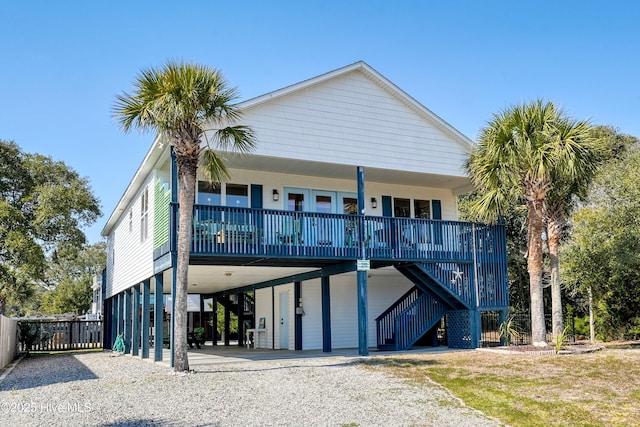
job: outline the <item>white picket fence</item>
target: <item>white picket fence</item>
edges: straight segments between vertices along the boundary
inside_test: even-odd
[[[4,316],[0,315],[0,368],[5,366],[15,359],[18,353],[17,326],[17,320],[8,318]]]

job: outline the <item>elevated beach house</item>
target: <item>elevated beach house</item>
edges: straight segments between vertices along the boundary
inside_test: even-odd
[[[506,309],[508,305],[504,226],[458,222],[457,195],[472,189],[462,166],[473,142],[362,61],[240,103],[244,113],[241,123],[252,127],[257,137],[257,149],[249,155],[224,154],[232,176],[230,182],[212,183],[199,175],[193,219],[183,226],[192,228],[188,290],[196,308],[190,314],[190,329],[203,326],[206,340],[228,345],[231,337],[240,346],[251,343],[262,348],[290,350],[356,348],[364,355],[372,349],[403,349],[444,339],[449,347],[472,348],[480,345],[480,311]],[[102,231],[108,242],[108,264],[103,277],[103,290],[106,345],[110,348],[117,334],[123,333],[127,351],[147,357],[162,358],[162,343],[171,344],[170,314],[174,279],[178,204],[175,165],[168,142],[157,136]],[[217,329],[213,309],[225,311],[222,330]],[[228,326],[233,316],[238,321],[238,336],[232,337]]]

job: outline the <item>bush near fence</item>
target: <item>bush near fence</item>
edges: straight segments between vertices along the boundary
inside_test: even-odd
[[[25,352],[32,351],[59,351],[85,349],[95,349],[102,348],[103,321],[87,320],[53,321],[41,320],[20,320],[20,330],[25,331],[21,340],[21,351]]]
[[[2,368],[14,360],[18,352],[17,325],[17,321],[6,317],[0,314],[0,368]]]

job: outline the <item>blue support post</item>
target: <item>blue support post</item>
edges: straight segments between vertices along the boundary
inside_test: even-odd
[[[323,352],[332,352],[331,341],[331,324],[330,301],[330,276],[321,276],[321,293],[322,315],[322,326],[323,348]]]
[[[163,318],[164,312],[163,289],[163,273],[155,274],[154,304],[154,362],[163,361],[163,347],[164,337]]]
[[[123,329],[124,333],[124,337],[125,353],[129,353],[131,349],[132,327],[132,293],[131,289],[127,289],[124,293],[124,327]]]
[[[470,315],[471,341],[471,348],[479,348],[481,339],[481,324],[480,311],[476,309],[472,309],[474,310],[470,310]]]
[[[132,334],[131,353],[134,357],[139,355],[140,329],[140,283],[132,288]]]
[[[295,350],[302,350],[302,313],[298,313],[298,309],[302,310],[301,287],[301,282],[297,280],[294,284],[294,299],[295,321],[294,325],[295,333]]]
[[[142,284],[142,332],[142,342],[141,348],[142,346],[141,358],[145,359],[149,357],[149,335],[150,313],[150,279],[146,279]]]
[[[111,339],[112,314],[111,307],[111,300],[107,299],[103,301],[103,308],[102,315],[103,323],[102,346],[103,349],[107,349],[110,347]]]
[[[101,310],[103,323],[103,332],[102,341],[103,349],[110,348],[112,341],[113,343],[112,330],[112,320],[113,316],[112,305],[112,299],[106,299],[106,285],[107,281],[106,268],[102,270],[101,275],[102,284],[101,285],[101,300],[100,302],[102,306]]]
[[[171,209],[170,228],[172,271],[172,276],[171,297],[172,305],[170,321],[170,367],[174,367],[175,361],[175,347],[174,338],[175,334],[174,330],[175,326],[175,307],[177,280],[177,240],[178,220],[179,216],[176,209]],[[172,203],[178,203],[178,170],[175,153],[173,147],[171,147],[170,158],[171,156],[171,191]]]
[[[368,271],[364,270],[357,270],[357,277],[358,333],[358,339],[359,355],[365,356],[368,355],[368,281],[367,275]],[[364,168],[360,166],[357,169],[358,205],[359,225],[360,247],[363,249],[361,254],[363,261],[366,257],[364,238],[365,234],[364,216],[366,210],[365,201],[364,178]]]
[[[482,329],[480,313],[480,288],[478,272],[478,246],[476,238],[477,234],[476,225],[472,224],[473,244],[473,271],[472,269],[473,283],[472,288],[474,304],[475,307],[470,311],[470,322],[471,348],[476,348],[480,347]],[[472,286],[470,282],[468,286]]]
[[[508,322],[509,317],[508,314],[508,309],[504,310],[501,310],[499,313],[498,325],[501,326],[504,322]],[[504,338],[501,335],[500,340],[500,345],[502,346],[506,345]]]
[[[110,298],[111,323],[111,336],[108,345],[104,349],[112,348],[116,338],[118,331],[118,297],[119,296],[115,295]]]
[[[275,322],[276,324],[275,317],[275,288],[273,285],[271,288],[271,316],[273,325],[272,330],[272,337],[271,335],[272,343],[272,349],[275,349]]]
[[[172,309],[171,307],[170,326],[169,334],[170,336],[170,366],[174,368],[174,361],[175,357],[174,353],[175,347],[174,343],[175,331],[175,313],[176,301],[177,273],[176,263],[177,261],[177,253],[173,251],[172,256],[172,274],[171,297],[171,301]]]
[[[118,315],[118,320],[117,331],[116,335],[123,334],[124,334],[124,292],[122,292],[118,294],[118,305],[117,309],[118,311],[117,317]]]

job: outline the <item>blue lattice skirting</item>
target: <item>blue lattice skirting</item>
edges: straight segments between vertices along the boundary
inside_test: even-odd
[[[475,348],[473,343],[472,320],[472,312],[468,310],[452,310],[447,312],[447,330],[448,346],[451,348],[455,348],[468,349]]]

